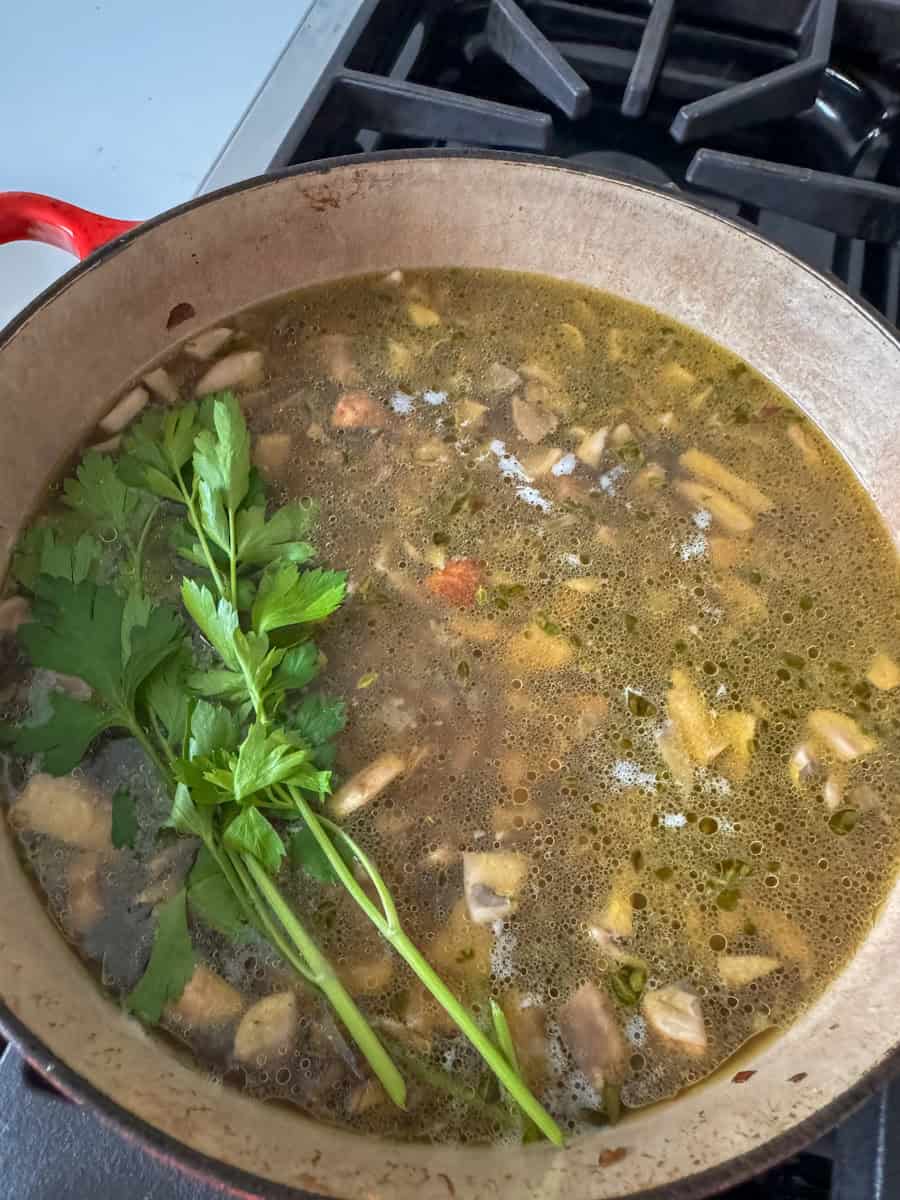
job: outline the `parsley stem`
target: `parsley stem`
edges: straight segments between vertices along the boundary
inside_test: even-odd
[[[175,473],[176,481],[185,503],[191,524],[197,537],[217,589],[221,596],[226,596],[225,584],[220,571],[212,555],[200,520],[197,513],[193,494],[187,491],[180,468]]]
[[[157,750],[137,719],[127,721],[127,727],[131,734],[139,743],[147,756],[156,768],[159,775],[165,785],[170,792],[174,790],[174,782],[172,774],[168,766]]]
[[[229,549],[230,575],[230,594],[231,602],[236,610],[238,609],[237,588],[237,560],[235,534],[235,517],[234,508],[228,507]]]
[[[176,760],[175,756],[164,733],[157,714],[152,705],[148,705],[147,708],[152,728],[157,741],[165,756],[170,766],[174,764]]]
[[[265,902],[259,894],[239,854],[226,851],[220,858],[215,850],[211,852],[231,885],[251,923],[257,927],[264,937],[268,938],[289,964],[308,982],[315,986],[316,982],[312,973],[287,942],[266,909]]]
[[[405,1107],[406,1097],[405,1082],[372,1028],[340,981],[329,963],[281,895],[277,887],[261,864],[249,854],[244,854],[241,859],[268,905],[278,918],[291,940],[297,947],[309,968],[314,982],[326,996],[393,1102],[399,1107]]]
[[[534,1096],[507,1058],[479,1027],[471,1015],[434,970],[402,928],[395,905],[375,865],[343,830],[329,822],[367,872],[383,904],[384,911],[379,911],[367,896],[333,843],[322,821],[296,787],[287,791],[338,878],[385,939],[404,960],[468,1039],[522,1110],[555,1145],[563,1145],[563,1136],[555,1121]],[[285,789],[275,788],[278,794],[283,795]]]
[[[136,545],[133,550],[133,571],[138,587],[141,587],[143,568],[143,559],[146,542],[153,523],[161,507],[161,500],[152,507],[144,523]]]
[[[472,1086],[456,1078],[434,1064],[423,1059],[399,1043],[396,1038],[387,1038],[393,1053],[407,1069],[421,1081],[435,1090],[442,1092],[474,1109],[478,1110],[498,1123],[507,1126],[513,1123],[515,1119],[509,1110],[482,1098]]]

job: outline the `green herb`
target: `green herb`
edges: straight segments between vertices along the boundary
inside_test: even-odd
[[[326,856],[311,832],[306,826],[299,826],[292,835],[289,844],[289,854],[292,865],[303,870],[313,878],[323,883],[335,884],[339,882],[338,877]]]
[[[836,811],[832,814],[829,820],[829,826],[832,831],[838,835],[843,836],[851,832],[857,825],[859,818],[859,810],[852,808],[843,808]]]
[[[362,675],[357,681],[356,686],[357,690],[363,690],[372,686],[378,679],[378,672],[369,672]]]
[[[121,787],[114,792],[112,799],[111,828],[111,837],[112,845],[117,849],[126,848],[133,849],[138,829],[138,824],[134,799],[127,788]]]
[[[194,970],[195,959],[187,923],[185,890],[181,889],[173,898],[161,905],[150,959],[141,980],[125,1000],[126,1008],[149,1023],[158,1023],[167,1004],[179,998]]]
[[[343,572],[299,569],[312,553],[307,543],[288,539],[309,525],[309,508],[289,507],[287,518],[266,520],[261,486],[249,465],[249,437],[235,398],[227,394],[175,411],[150,410],[128,436],[117,479],[185,510],[177,544],[206,575],[182,580],[181,595],[187,612],[207,644],[201,664],[191,662],[180,618],[164,606],[149,605],[137,587],[129,600],[86,579],[78,583],[37,578],[34,622],[24,628],[23,639],[35,663],[81,676],[96,694],[78,713],[94,712],[93,723],[78,730],[79,755],[98,729],[120,724],[140,740],[172,792],[169,828],[201,840],[204,850],[188,880],[192,911],[204,922],[233,935],[252,929],[274,946],[292,968],[326,997],[393,1102],[405,1105],[404,1081],[371,1027],[273,880],[288,854],[277,823],[301,819],[290,838],[291,861],[322,878],[327,868],[455,1022],[514,1101],[551,1141],[562,1144],[560,1129],[527,1088],[515,1064],[492,1042],[403,931],[395,903],[376,867],[343,829],[316,813],[331,785],[332,740],[346,720],[343,702],[308,695],[287,712],[287,694],[305,687],[319,669],[319,655],[310,639],[312,628],[343,602],[347,580]],[[193,967],[184,891],[163,909],[147,971],[127,1003],[146,1020],[157,1021],[166,1003],[180,995]],[[176,693],[185,682],[202,699],[181,702]],[[367,874],[377,901],[357,882],[356,869]]]
[[[249,928],[246,917],[238,899],[227,878],[206,846],[201,846],[193,867],[189,875],[187,895],[191,912],[207,925],[231,938],[242,940],[249,936]]]
[[[626,688],[626,701],[630,713],[639,718],[648,718],[654,716],[658,710],[655,705],[638,692],[630,688]]]
[[[155,761],[159,759],[139,721],[139,688],[157,668],[180,649],[184,639],[184,625],[173,609],[159,604],[146,617],[146,624],[125,625],[126,601],[110,587],[100,586],[87,580],[77,583],[41,576],[34,582],[33,620],[20,628],[19,638],[34,665],[82,678],[94,691],[91,700],[81,702],[59,693],[52,699],[50,720],[38,726],[21,726],[12,740],[13,749],[20,754],[42,753],[45,770],[60,775],[74,768],[98,733],[111,728],[125,729],[137,738]]]
[[[636,1007],[639,1003],[647,981],[647,973],[645,967],[633,965],[623,965],[609,977],[610,988],[616,999],[626,1007]]]
[[[717,864],[709,882],[710,887],[717,889],[716,904],[721,910],[730,912],[736,910],[741,898],[741,883],[752,875],[753,871],[750,864],[741,859],[729,858]]]

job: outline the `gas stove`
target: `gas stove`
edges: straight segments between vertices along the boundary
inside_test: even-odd
[[[315,0],[201,185],[202,193],[266,171],[327,157],[409,147],[489,147],[550,156],[689,194],[717,211],[747,222],[817,268],[831,272],[896,324],[900,318],[900,0],[611,0],[605,3],[497,0]],[[55,1091],[9,1047],[0,1048],[0,1197],[35,1200],[80,1200],[102,1194],[121,1200],[214,1200],[218,1189],[152,1158]],[[900,1084],[885,1087],[835,1131],[786,1163],[726,1194],[736,1200],[900,1200]]]

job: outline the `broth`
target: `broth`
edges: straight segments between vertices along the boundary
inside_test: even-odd
[[[254,459],[276,503],[312,496],[321,510],[315,537],[319,562],[349,570],[349,598],[318,635],[328,691],[346,699],[349,725],[336,744],[339,784],[377,759],[387,783],[345,800],[344,824],[380,868],[412,939],[488,1030],[491,995],[504,1007],[525,1079],[568,1133],[673,1095],[719,1066],[755,1034],[790,1023],[850,958],[892,882],[897,864],[900,696],[896,550],[846,463],[783,394],[729,352],[652,311],[588,289],[515,273],[448,270],[339,281],[239,315],[226,331],[177,355],[149,386],[185,397],[216,385],[236,387],[253,435]],[[491,1074],[343,889],[286,864],[278,881],[387,1045],[411,1086],[407,1112],[390,1105],[321,998],[289,981],[283,959],[258,936],[233,941],[191,914],[191,938],[211,978],[166,1010],[162,1024],[211,1071],[265,1098],[294,1102],[318,1118],[396,1137],[475,1141],[522,1136]],[[198,843],[159,840],[170,801],[134,740],[104,736],[94,743],[55,811],[80,814],[79,832],[34,814],[36,760],[12,762],[13,823],[51,911],[114,995],[130,991],[147,963],[159,905],[184,883]],[[47,717],[49,690],[63,685],[9,654],[8,719]],[[163,519],[147,538],[147,590],[177,600],[177,570]],[[108,798],[126,783],[137,798],[133,848],[110,848]],[[269,997],[257,1020],[280,1032],[239,1053],[248,1006]]]

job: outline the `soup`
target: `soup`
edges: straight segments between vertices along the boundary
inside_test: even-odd
[[[396,1138],[478,1141],[570,1134],[674,1095],[724,1063],[754,1036],[789,1024],[850,958],[891,884],[897,862],[899,667],[896,554],[871,504],[843,461],[785,397],[743,363],[687,328],[610,295],[523,274],[446,270],[342,281],[278,300],[197,337],[120,401],[74,476],[55,491],[13,562],[18,593],[4,602],[5,658],[11,822],[50,911],[110,992],[189,1049],[214,1076],[327,1121]],[[83,679],[106,654],[126,660],[108,695]],[[232,506],[236,461],[249,450],[255,465]],[[256,649],[279,659],[264,679],[247,674]],[[235,647],[215,589],[242,614]],[[250,428],[246,446],[233,392]]]

